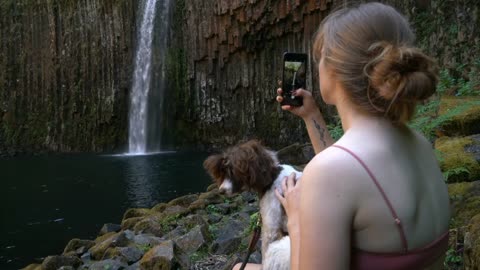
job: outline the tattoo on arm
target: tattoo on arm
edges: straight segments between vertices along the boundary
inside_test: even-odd
[[[326,146],[325,135],[325,129],[324,129],[319,125],[315,119],[312,119],[315,127],[318,131],[320,135],[320,139],[322,142],[324,146]]]

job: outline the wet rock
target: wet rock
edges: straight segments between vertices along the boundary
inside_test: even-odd
[[[95,242],[90,240],[73,239],[69,241],[63,252],[63,254],[65,254],[73,252],[78,255],[80,255],[90,248],[95,245]],[[82,248],[87,249],[85,250],[81,250]],[[83,252],[78,252],[81,251]]]
[[[134,218],[130,218],[122,220],[121,226],[123,230],[133,230],[133,229],[137,223],[144,219],[144,217],[132,217]]]
[[[144,255],[140,262],[140,269],[146,269],[170,270],[175,266],[174,255],[174,245],[172,241],[166,241],[154,247]]]
[[[133,238],[133,243],[138,246],[147,246],[152,247],[157,245],[163,242],[164,241],[160,238],[153,235],[147,234],[142,234],[138,235],[135,235],[134,240]]]
[[[99,235],[103,235],[112,232],[118,232],[122,229],[121,225],[109,223],[105,224],[104,224],[99,233]]]
[[[89,249],[88,252],[90,252],[92,258],[96,260],[99,260],[103,258],[105,253],[109,247],[123,247],[127,246],[130,242],[131,241],[127,238],[127,234],[124,232],[119,232],[119,233],[112,235],[108,238],[98,243],[94,246]]]
[[[42,268],[45,270],[56,270],[63,266],[70,266],[75,268],[79,267],[82,263],[82,262],[78,257],[74,256],[48,256],[42,263]]]
[[[170,206],[169,206],[164,210],[162,214],[170,216],[174,216],[176,215],[178,216],[183,215],[189,212],[188,208],[185,207],[180,205],[172,205]]]
[[[178,238],[185,234],[187,231],[185,227],[183,226],[178,226],[174,228],[174,229],[167,233],[163,236],[162,235],[162,239],[169,240],[173,240]]]
[[[168,205],[172,206],[176,205],[184,207],[188,207],[190,204],[198,199],[198,195],[196,194],[189,194],[191,195],[186,195],[175,199],[169,202]]]
[[[205,245],[206,245],[208,237],[205,230],[202,230],[201,226],[196,226],[186,234],[180,237],[175,240],[175,244],[184,252],[188,254],[195,252]]]
[[[101,259],[109,259],[120,258],[120,260],[128,263],[129,264],[139,261],[145,253],[146,252],[142,250],[136,246],[131,246],[127,247],[119,247],[109,248],[105,253],[103,258]]]
[[[465,226],[474,216],[480,213],[480,181],[473,182],[469,182],[449,184],[448,186],[448,190],[450,197],[452,209],[452,214],[451,227],[454,228]]]
[[[210,184],[207,188],[207,192],[209,192],[215,189],[218,189],[218,186],[215,184]]]
[[[211,251],[215,254],[230,254],[237,250],[242,240],[243,231],[249,227],[249,223],[241,219],[228,219],[224,225],[220,225],[218,232],[216,233],[217,237],[216,238],[211,246]]]
[[[163,212],[166,208],[167,206],[168,208],[168,204],[166,203],[160,203],[156,205],[152,208],[152,211],[159,212]]]
[[[130,208],[125,212],[122,220],[125,220],[131,218],[138,217],[142,217],[150,215],[153,212],[149,209],[143,208]]]
[[[89,270],[107,270],[105,269],[112,270],[121,270],[127,268],[128,266],[127,264],[118,260],[110,259],[106,259],[108,260],[104,260],[96,262],[90,265]]]
[[[22,269],[23,270],[43,270],[42,265],[40,264],[31,264]]]
[[[471,219],[467,227],[467,231],[465,235],[464,242],[464,262],[466,270],[476,270],[480,269],[480,213]]]
[[[162,223],[162,219],[164,218],[163,212],[162,214],[155,214],[144,218],[138,222],[137,222],[133,228],[133,229],[137,234],[142,233],[148,233],[160,237],[164,235],[170,229],[166,223]]]

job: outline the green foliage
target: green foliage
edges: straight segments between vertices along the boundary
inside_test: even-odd
[[[422,133],[432,141],[435,136],[435,130],[443,124],[450,120],[454,117],[461,114],[474,106],[480,106],[479,102],[473,101],[464,103],[456,107],[452,108],[445,113],[438,116],[438,111],[440,102],[438,98],[433,100],[432,100],[425,104],[417,107],[416,116],[409,124],[410,127]]]
[[[451,248],[447,251],[444,263],[444,265],[448,270],[459,269],[458,267],[462,265],[463,264],[463,260],[462,256],[458,252]]]
[[[256,225],[260,218],[260,214],[261,213],[257,212],[250,215],[250,219],[248,233],[252,232],[254,229]]]
[[[177,220],[179,219],[181,215],[179,214],[176,214],[168,216],[160,221],[160,225],[162,229],[163,232],[167,232],[171,230],[174,225],[176,225]]]
[[[463,167],[459,167],[452,169],[446,170],[448,171],[443,172],[444,179],[447,183],[448,181],[448,179],[452,176],[457,176],[462,174],[466,174],[468,175],[470,174],[470,170],[468,170],[468,168],[461,166]]]
[[[344,133],[341,123],[338,119],[334,124],[329,124],[327,125],[327,129],[328,129],[330,134],[334,141],[336,141],[342,137]]]
[[[213,204],[211,204],[206,207],[206,211],[210,214],[216,214],[220,213],[220,209],[215,205]]]
[[[190,256],[190,262],[197,262],[202,260],[206,258],[210,255],[207,247],[202,247],[202,248],[198,250],[192,254]]]
[[[149,251],[152,248],[150,244],[136,244],[136,247],[141,250],[145,253]]]

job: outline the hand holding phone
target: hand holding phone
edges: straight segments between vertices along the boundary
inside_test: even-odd
[[[295,96],[293,94],[294,91],[301,88],[304,89],[306,88],[306,83],[307,63],[308,55],[303,53],[294,53],[286,52],[283,56],[283,64],[282,95],[283,99],[280,105],[289,105],[298,107],[303,105],[303,101],[301,97]]]

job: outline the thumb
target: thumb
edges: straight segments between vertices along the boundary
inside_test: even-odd
[[[308,91],[304,89],[300,88],[296,90],[295,89],[294,95],[297,96],[303,97],[307,96],[311,96],[311,93]]]

